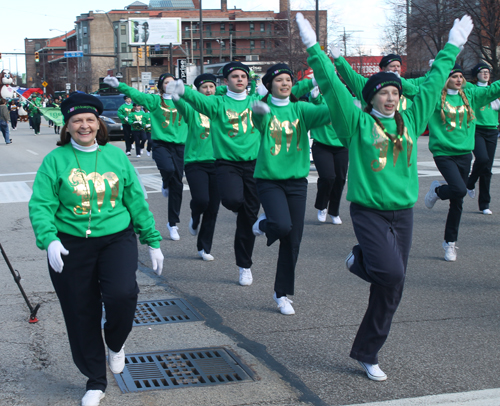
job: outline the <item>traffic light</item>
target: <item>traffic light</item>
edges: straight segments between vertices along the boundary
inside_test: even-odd
[[[138,50],[138,57],[141,58],[142,58],[143,54],[142,48],[139,47]]]
[[[146,49],[146,56],[149,57],[150,55],[150,46],[147,46]],[[1,53],[0,55],[1,57]]]
[[[38,63],[39,61],[39,52],[35,52],[35,62]]]

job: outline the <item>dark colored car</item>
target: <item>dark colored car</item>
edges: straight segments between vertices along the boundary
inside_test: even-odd
[[[107,127],[109,138],[115,140],[122,140],[124,135],[122,125],[120,120],[117,115],[117,111],[122,104],[124,104],[124,94],[113,95],[93,94],[93,96],[98,97],[101,101],[104,107],[102,115],[100,117],[105,123]]]

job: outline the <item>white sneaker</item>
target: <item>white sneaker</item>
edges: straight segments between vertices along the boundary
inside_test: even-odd
[[[283,315],[292,315],[296,313],[291,305],[294,302],[285,296],[283,296],[279,298],[276,297],[276,291],[273,296],[273,297],[277,304],[280,311]]]
[[[178,233],[178,227],[176,226],[170,226],[169,222],[168,224],[167,222],[167,228],[170,234],[170,238],[175,241],[180,240],[180,237]]]
[[[467,194],[468,194],[470,198],[475,198],[476,193],[475,190],[476,189],[469,190],[468,188],[467,190]]]
[[[147,156],[149,157],[151,155],[150,151],[147,151]]]
[[[162,190],[162,195],[166,198],[168,198],[169,194],[169,188],[163,188],[163,187],[162,185],[161,192]]]
[[[131,146],[131,149],[135,149],[135,147],[133,143]]]
[[[360,361],[357,362],[362,366],[366,373],[369,379],[376,381],[384,381],[387,379],[387,375],[382,371],[378,365],[379,364],[371,364]]]
[[[346,258],[345,262],[347,270],[349,271],[353,264],[355,259],[353,252],[351,251]]]
[[[435,193],[435,189],[441,186],[441,183],[438,181],[433,181],[430,186],[430,188],[425,197],[425,205],[428,209],[432,209],[434,205],[439,198],[436,192]]]
[[[140,155],[136,155],[136,158],[140,158],[142,156]]]
[[[240,273],[239,280],[239,284],[243,286],[248,286],[252,284],[253,280],[251,269],[247,268],[243,268],[239,267],[239,275]]]
[[[485,215],[492,215],[492,211],[489,209],[484,209],[486,210],[482,210],[482,213]]]
[[[342,224],[342,221],[339,216],[334,216],[330,215],[331,219],[332,219],[332,223],[335,225],[339,225]]]
[[[456,261],[457,255],[456,250],[459,248],[455,246],[456,242],[448,242],[444,241],[442,245],[444,250],[445,250],[445,254],[444,259],[451,262]]]
[[[99,390],[88,390],[82,399],[81,404],[81,406],[99,406],[101,398],[102,399],[103,399],[105,395],[103,391]]]
[[[327,209],[323,209],[325,210],[318,210],[317,217],[319,222],[325,222],[326,220],[327,213]]]
[[[123,345],[121,349],[119,352],[115,352],[108,348],[108,362],[110,369],[114,374],[118,374],[122,373],[125,366],[125,358],[124,347]]]
[[[267,218],[264,212],[258,218],[256,222],[253,224],[252,229],[254,235],[256,236],[260,236],[264,234],[265,234],[265,232],[259,229],[259,223],[263,220]]]
[[[207,253],[203,250],[199,251],[198,250],[198,255],[205,261],[213,261],[214,259],[214,258],[211,254]]]
[[[197,229],[193,228],[193,220],[191,217],[189,224],[189,231],[191,235],[196,236],[198,232],[199,224],[198,225]]]
[[[131,156],[131,152],[129,151],[127,152],[126,153],[127,156]]]

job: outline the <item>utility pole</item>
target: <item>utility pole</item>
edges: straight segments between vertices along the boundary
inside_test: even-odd
[[[321,45],[319,33],[319,0],[316,0],[316,11],[315,15],[316,23],[316,36],[317,40],[320,44]]]
[[[365,32],[362,30],[356,30],[346,31],[345,26],[344,28],[342,37],[342,41],[344,44],[344,56],[347,56],[347,40],[351,35],[351,33],[358,32]],[[349,34],[346,33],[348,32]]]
[[[140,90],[139,86],[140,68],[139,51],[139,45],[136,49],[137,65],[137,90],[141,91]]]
[[[204,60],[203,49],[203,28],[202,9],[202,0],[198,0],[200,1],[200,71],[202,75],[204,72],[204,65],[203,58]]]

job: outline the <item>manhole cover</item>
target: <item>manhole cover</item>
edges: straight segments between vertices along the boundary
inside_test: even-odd
[[[120,374],[114,374],[122,393],[199,386],[211,386],[221,384],[235,383],[253,380],[253,373],[232,351],[222,348],[204,348],[200,349],[193,349],[131,354],[126,354],[126,363],[124,371]]]

